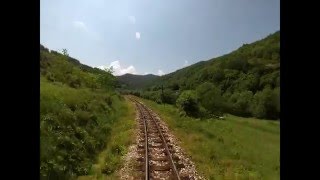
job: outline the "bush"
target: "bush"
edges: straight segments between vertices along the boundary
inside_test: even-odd
[[[86,126],[90,120],[91,116],[89,112],[84,111],[80,110],[76,110],[75,113],[79,126]]]
[[[261,118],[276,119],[279,117],[280,109],[280,103],[279,88],[272,90],[272,89],[268,87],[261,91],[257,92],[254,96],[251,108],[252,114],[256,117]]]
[[[198,98],[196,95],[195,91],[189,90],[185,90],[187,91],[183,91],[180,96],[179,96],[177,100],[176,105],[182,110],[189,116],[197,117],[199,114],[199,109]]]
[[[168,89],[167,89],[165,90],[164,91],[162,95],[161,93],[161,102],[164,103],[171,104],[175,104],[176,102],[176,100],[178,97],[176,92]]]
[[[196,91],[199,98],[199,101],[201,105],[202,106],[210,113],[216,115],[221,115],[224,113],[222,113],[225,107],[224,101],[222,96],[221,95],[221,90],[215,86],[214,85],[214,84],[207,82],[204,83],[197,87]]]
[[[250,91],[245,91],[241,92],[237,92],[233,94],[230,98],[230,100],[233,106],[232,111],[235,115],[238,115],[247,117],[251,115],[250,106],[252,102],[253,97],[253,93]]]
[[[47,82],[42,79],[40,85],[40,146],[41,150],[40,157],[40,173],[41,179],[69,179],[72,177],[88,174],[90,168],[97,154],[104,146],[110,132],[110,125],[113,121],[109,109],[108,102],[115,110],[112,112],[117,112],[117,102],[115,98],[111,98],[107,92],[91,92],[85,89],[75,89],[62,85],[57,85]],[[101,105],[108,107],[108,108],[102,108]]]

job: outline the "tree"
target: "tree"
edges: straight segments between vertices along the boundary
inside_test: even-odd
[[[240,59],[233,59],[228,62],[227,67],[229,69],[239,70],[240,71],[247,72],[248,68],[249,68],[249,64],[246,59],[242,58],[238,58]]]
[[[223,98],[221,95],[221,90],[215,86],[214,85],[213,83],[206,82],[197,87],[196,91],[199,98],[199,101],[202,106],[208,111],[216,115],[221,115],[224,109],[224,103]]]
[[[114,69],[112,65],[110,68],[104,67],[104,69],[103,69],[106,73],[113,74],[114,73]]]
[[[40,44],[40,51],[42,51],[49,52],[48,48],[47,48]]]
[[[199,115],[199,111],[198,98],[196,95],[195,91],[191,90],[185,90],[187,91],[183,91],[177,100],[176,105],[182,110],[189,116],[191,116],[195,117]]]
[[[248,91],[256,92],[259,88],[259,77],[254,74],[248,73],[249,74],[241,73],[239,76],[239,77],[234,83],[235,90],[241,91],[245,91],[250,90]]]
[[[67,49],[63,48],[65,49],[62,49],[63,56],[64,55],[68,57],[69,55]]]
[[[171,89],[175,91],[178,90],[179,90],[179,84],[175,82],[171,84],[170,87]]]
[[[233,113],[243,116],[247,116],[251,115],[250,109],[250,105],[252,101],[253,95],[254,94],[250,91],[243,91],[241,92],[237,92],[232,95],[230,99],[233,105]]]
[[[276,117],[277,115],[279,119],[280,111],[280,87],[278,87],[274,89],[273,92],[273,103],[275,107],[276,111]]]
[[[279,79],[278,79],[280,75],[280,71],[278,71],[280,70],[276,71],[272,73],[270,73],[260,77],[260,81],[259,85],[262,90],[265,86],[267,86],[268,85],[273,88],[277,86],[278,84],[279,86]]]
[[[175,104],[177,97],[177,93],[176,95],[175,91],[169,89],[165,89],[163,92],[163,94],[161,94],[161,97],[162,103],[173,104]]]
[[[258,118],[262,118],[275,119],[279,118],[280,108],[280,103],[279,88],[272,90],[269,86],[261,91],[258,92],[254,95],[251,110],[253,115]]]
[[[214,83],[219,83],[225,78],[223,70],[219,69],[214,69],[212,72],[211,79],[212,79]]]
[[[102,87],[102,88],[107,89],[111,89],[115,86],[116,80],[114,76],[112,74],[113,70],[112,66],[111,68],[105,68],[103,73],[99,74],[98,77],[98,81]]]

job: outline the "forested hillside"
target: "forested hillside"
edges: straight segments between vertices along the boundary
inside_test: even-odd
[[[97,155],[108,143],[108,137],[111,131],[111,126],[126,109],[123,102],[122,97],[115,92],[115,77],[108,72],[93,68],[82,64],[76,59],[69,57],[67,53],[63,54],[54,51],[50,51],[40,44],[40,173],[41,179],[71,179],[81,175],[87,175]]]
[[[152,75],[154,74],[141,75],[127,74],[123,74],[125,75],[118,76],[116,77],[118,81],[122,86],[122,88],[129,89],[142,89],[150,85],[161,76]]]
[[[238,49],[226,55],[206,61],[202,61],[159,78],[142,91],[131,91],[136,95],[162,103],[176,104],[187,115],[199,117],[218,115],[225,113],[229,113],[242,116],[251,116],[259,118],[274,119],[279,119],[280,110],[280,30],[270,35],[263,39],[250,44],[245,44]],[[164,91],[161,90],[163,85]]]

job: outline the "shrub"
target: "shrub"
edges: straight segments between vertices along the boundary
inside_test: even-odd
[[[119,102],[115,102],[115,98],[110,98],[109,94],[105,92],[90,92],[84,89],[75,89],[62,85],[57,85],[47,82],[42,79],[40,85],[40,149],[40,173],[41,179],[70,179],[73,177],[88,174],[90,167],[99,151],[103,148],[110,133],[110,125],[113,121],[108,108],[100,108],[101,103],[106,106],[108,101],[113,107],[115,113],[119,110],[114,106]]]
[[[86,126],[90,120],[91,116],[89,112],[84,111],[80,110],[76,110],[78,111],[75,111],[75,116],[76,114],[77,121],[80,126]]]
[[[272,89],[268,87],[258,92],[254,95],[252,104],[251,109],[252,113],[255,117],[262,118],[276,119],[279,117],[280,107],[280,103],[279,88],[272,90]]]
[[[161,102],[164,103],[171,104],[175,104],[176,100],[178,97],[177,98],[177,93],[174,91],[167,89],[165,90],[164,91],[162,95],[161,93]]]
[[[197,117],[199,114],[199,109],[198,98],[196,95],[195,91],[190,90],[186,90],[185,92],[184,90],[178,98],[176,103],[178,107],[182,110],[189,116]]]
[[[207,82],[204,83],[197,87],[196,91],[199,98],[199,101],[200,103],[209,113],[217,115],[222,115],[222,113],[224,109],[224,101],[222,96],[221,95],[221,90],[215,86],[214,85],[214,84]]]

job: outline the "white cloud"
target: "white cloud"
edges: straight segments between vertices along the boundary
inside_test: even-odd
[[[99,66],[96,68],[102,69],[106,68],[110,68],[113,67],[113,75],[119,76],[127,73],[133,74],[137,74],[135,67],[132,65],[129,66],[124,68],[122,67],[121,66],[120,62],[118,61],[114,61],[109,64],[111,65],[103,66]]]
[[[159,69],[158,71],[158,75],[161,76],[165,74],[162,70]]]
[[[130,16],[128,17],[130,22],[133,24],[135,24],[136,21],[135,16]]]
[[[87,28],[84,22],[80,21],[73,21],[73,26],[78,29],[80,29],[86,31],[87,31]]]
[[[135,35],[137,40],[138,39],[139,41],[140,37],[140,32],[136,32]]]
[[[185,67],[189,65],[189,62],[186,60],[185,59],[183,67]]]

